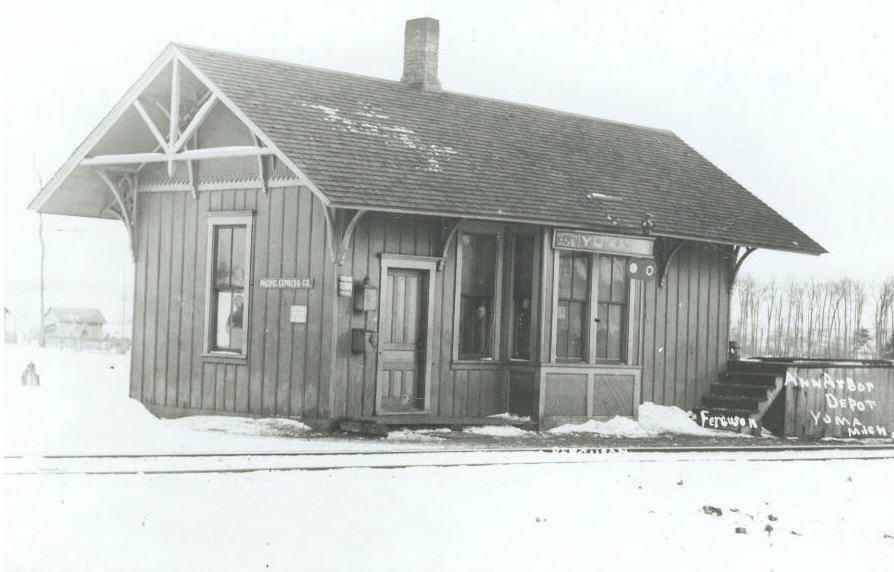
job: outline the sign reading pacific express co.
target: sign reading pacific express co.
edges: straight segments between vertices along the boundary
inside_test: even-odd
[[[293,289],[313,289],[314,277],[298,277],[296,278],[261,278],[258,283],[259,287],[264,288]]]
[[[653,256],[653,243],[651,239],[600,234],[592,232],[572,230],[555,230],[553,246],[557,249],[575,250],[647,258]]]

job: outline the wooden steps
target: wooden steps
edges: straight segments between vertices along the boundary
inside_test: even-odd
[[[785,364],[743,360],[728,362],[727,372],[721,376],[719,382],[711,384],[709,392],[702,397],[698,418],[707,418],[712,421],[711,428],[732,430],[755,433],[760,432],[762,418],[782,389],[786,368]]]

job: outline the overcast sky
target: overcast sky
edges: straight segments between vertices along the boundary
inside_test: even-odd
[[[853,276],[874,282],[894,272],[894,10],[888,2],[549,2],[545,1],[361,2],[287,2],[90,1],[50,3],[35,1],[8,3],[0,15],[3,73],[0,82],[0,178],[4,195],[5,303],[20,323],[37,320],[38,264],[37,215],[24,209],[42,180],[46,181],[170,40],[392,79],[400,79],[404,21],[428,15],[441,21],[440,79],[445,90],[493,97],[672,130],[706,157],[825,246],[832,254],[815,257],[758,251],[744,266],[750,274],[785,276]],[[46,216],[47,305],[99,306],[113,324],[120,321],[122,291],[126,291],[129,314],[132,270],[124,229],[118,222]]]

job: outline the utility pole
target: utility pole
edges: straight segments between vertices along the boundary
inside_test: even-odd
[[[43,232],[43,214],[39,212],[39,235],[41,251],[40,260],[40,306],[39,347],[45,347],[45,330],[44,326],[45,304],[45,283],[44,279],[45,247]]]

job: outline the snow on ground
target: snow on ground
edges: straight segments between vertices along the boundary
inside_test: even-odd
[[[440,442],[444,440],[440,435],[452,432],[447,428],[438,428],[434,429],[416,429],[418,430],[403,429],[389,432],[386,437],[387,440],[393,441],[416,442]]]
[[[487,426],[465,427],[462,432],[469,434],[497,437],[523,437],[534,436],[537,434],[514,426],[508,425],[491,425]]]
[[[352,450],[379,450],[418,445],[379,441],[347,441],[319,437],[308,439],[297,438],[308,432],[308,427],[298,421],[283,419],[259,419],[225,416],[200,416],[159,420],[142,405],[128,396],[129,356],[109,353],[72,352],[31,346],[4,345],[4,376],[0,390],[0,447],[4,455],[196,453],[269,452]],[[21,374],[29,362],[34,362],[41,384],[38,388],[20,385]]]
[[[592,434],[610,437],[641,438],[653,437],[665,433],[687,435],[721,437],[747,437],[747,435],[701,427],[694,422],[685,411],[677,407],[657,405],[649,401],[640,405],[637,420],[618,416],[606,421],[589,420],[579,424],[565,424],[549,430],[552,435],[575,434]]]
[[[770,462],[712,460],[709,454],[684,463],[657,459],[640,463],[634,454],[599,456],[600,462],[558,465],[423,467],[395,470],[356,469],[319,471],[168,475],[71,475],[7,476],[2,487],[6,524],[0,568],[11,570],[219,570],[532,570],[666,570],[721,569],[725,571],[859,570],[863,572],[889,571],[894,558],[894,509],[890,488],[894,465],[891,460]]]

